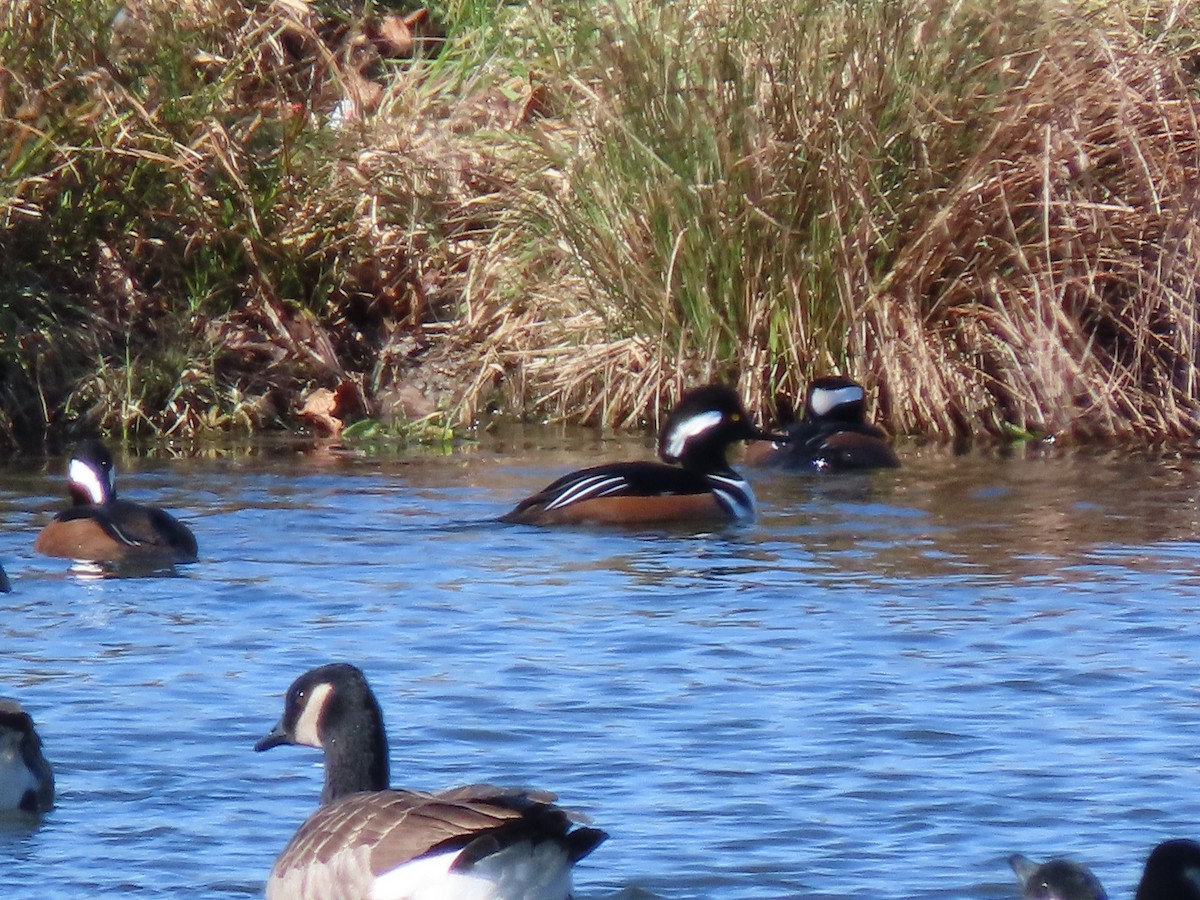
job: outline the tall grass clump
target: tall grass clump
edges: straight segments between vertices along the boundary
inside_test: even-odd
[[[571,115],[568,127],[545,130],[531,140],[532,163],[520,187],[511,239],[525,254],[508,257],[542,326],[510,334],[491,350],[543,412],[623,422],[660,408],[688,382],[715,377],[732,378],[759,407],[773,391],[798,393],[810,376],[833,369],[854,373],[873,389],[882,418],[896,430],[961,435],[1036,424],[1064,434],[1180,433],[1192,429],[1195,311],[1184,273],[1195,263],[1190,233],[1197,180],[1194,85],[1181,66],[1177,48],[1187,22],[1129,16],[1131,4],[1075,4],[1018,0],[913,3],[724,2],[634,3],[556,5],[541,26],[559,64],[546,79]]]
[[[860,378],[893,431],[960,437],[1017,428],[1085,438],[1194,436],[1198,428],[1196,277],[1200,28],[1192,4],[1167,0],[743,0],[529,0],[449,0],[428,10],[372,0],[141,0],[135,4],[0,0],[0,444],[87,428],[175,435],[288,421],[307,396],[335,397],[348,418],[442,411],[464,422],[488,408],[619,425],[651,419],[697,380],[730,379],[761,412],[775,392],[799,394],[812,376],[835,369]]]
[[[1121,437],[1188,438],[1197,433],[1198,316],[1200,132],[1196,77],[1180,63],[1194,63],[1196,21],[1169,28],[1148,27],[1163,19],[1124,20],[1112,7],[1099,7],[1093,17],[1057,21],[1049,44],[996,111],[994,125],[974,147],[935,211],[908,234],[890,270],[866,291],[864,361],[884,382],[908,386],[890,398],[889,413],[899,428],[964,432],[1013,424],[1085,439]],[[1192,47],[1184,54],[1172,49],[1180,41]]]
[[[422,323],[449,302],[462,255],[448,248],[442,227],[456,219],[465,164],[428,137],[446,117],[443,98],[464,82],[453,53],[438,55],[437,33],[413,32],[410,48],[394,48],[403,35],[389,7],[279,0],[266,5],[226,0],[149,0],[124,6],[76,0],[0,4],[0,223],[0,440],[32,439],[79,427],[186,434],[213,427],[261,427],[287,418],[307,389],[350,385],[364,411],[425,345]],[[487,16],[484,3],[460,3],[472,16]]]

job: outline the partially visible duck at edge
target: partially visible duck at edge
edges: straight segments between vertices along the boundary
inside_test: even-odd
[[[1190,839],[1171,839],[1159,843],[1148,856],[1134,900],[1200,900],[1200,843]]]
[[[1097,877],[1084,865],[1062,858],[1055,858],[1039,864],[1020,854],[1012,854],[1008,860],[1021,886],[1023,900],[1107,900],[1107,896]]]
[[[1200,900],[1200,843],[1189,839],[1172,839],[1161,842],[1149,853],[1134,900]],[[1098,880],[1087,867],[1073,861],[1057,858],[1038,864],[1019,854],[1014,854],[1009,861],[1020,882],[1024,900],[1107,900],[1107,895]]]
[[[785,444],[763,445],[750,448],[746,457],[748,464],[793,469],[809,469],[817,471],[847,471],[899,467],[899,460],[882,429],[865,420],[865,392],[860,384],[844,376],[824,376],[813,380],[808,387],[803,418],[796,422],[790,403],[784,398],[778,399],[780,424],[790,440]]]
[[[51,809],[54,801],[54,780],[52,770],[42,751],[42,744],[31,717],[16,700],[0,697],[0,813],[40,815]]]
[[[114,562],[129,558],[154,558],[176,563],[194,562],[197,558],[197,543],[191,531],[168,513],[158,508],[117,499],[113,459],[106,447],[97,440],[86,440],[80,444],[71,458],[68,469],[68,489],[74,504],[57,515],[39,534],[34,545],[36,551],[49,556],[96,562]]]
[[[663,462],[621,462],[590,467],[566,475],[521,502],[500,518],[502,522],[537,524],[629,524],[699,520],[734,520],[751,518],[755,512],[754,495],[748,483],[730,467],[727,458],[728,448],[737,441],[788,441],[787,435],[766,433],[753,423],[735,392],[725,385],[713,384],[687,391],[669,414],[659,435],[658,452]]]
[[[576,825],[579,817],[555,805],[553,793],[481,784],[432,793],[390,789],[387,739],[381,709],[361,670],[342,662],[315,668],[297,678],[287,692],[282,719],[255,747],[258,752],[287,743],[321,748],[325,761],[325,782],[320,808],[304,822],[276,860],[266,885],[267,900],[327,900],[370,897],[379,900],[434,898],[441,900],[569,900],[572,894],[571,868],[607,838],[604,831]]]
[[[8,578],[2,566],[0,566],[0,593],[10,592],[11,586]]]

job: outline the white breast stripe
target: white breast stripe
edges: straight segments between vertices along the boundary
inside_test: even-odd
[[[104,502],[106,494],[104,485],[93,468],[80,460],[72,459],[69,464],[68,471],[68,481],[85,491],[89,498],[91,503],[99,505]]]
[[[835,389],[816,388],[812,391],[810,399],[810,407],[813,413],[819,416],[826,415],[839,405],[862,401],[865,395],[863,389],[855,384]]]
[[[606,495],[622,488],[625,484],[625,480],[622,476],[607,474],[598,474],[585,478],[571,486],[544,508],[548,510],[560,508],[573,503]]]
[[[719,425],[723,418],[723,414],[715,409],[698,413],[680,422],[671,433],[665,446],[666,455],[678,459],[682,455],[688,442],[698,435]]]
[[[739,519],[753,517],[755,512],[755,499],[750,485],[743,478],[711,474],[707,478],[713,485],[713,492],[729,512]]]

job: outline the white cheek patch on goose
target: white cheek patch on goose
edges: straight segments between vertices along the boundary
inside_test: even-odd
[[[323,747],[319,734],[318,725],[328,699],[333,690],[332,685],[322,682],[313,688],[296,723],[295,732],[295,739],[297,743],[318,748]]]
[[[724,418],[721,412],[714,410],[709,410],[694,415],[680,422],[671,433],[665,447],[666,454],[671,457],[678,458],[682,455],[689,441],[701,434],[718,426]]]
[[[107,495],[109,486],[102,481],[96,470],[80,460],[72,459],[69,464],[68,471],[68,479],[71,484],[83,490],[93,504],[103,504]]]
[[[856,386],[846,386],[841,388],[831,389],[817,388],[812,391],[810,402],[810,406],[814,414],[822,416],[827,414],[840,405],[863,401],[865,395],[863,388]]]

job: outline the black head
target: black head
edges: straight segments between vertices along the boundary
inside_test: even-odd
[[[841,421],[851,423],[861,423],[865,421],[865,392],[861,385],[851,379],[841,376],[823,376],[812,381],[807,390],[805,410],[805,416],[808,421]]]
[[[112,456],[104,445],[98,440],[90,439],[80,442],[71,458],[68,469],[68,486],[70,494],[75,505],[103,504],[115,499],[115,470]]]
[[[1200,843],[1186,839],[1173,839],[1161,843],[1152,850],[1147,860],[1142,878],[1136,893],[1136,900],[1198,900],[1200,896]]]
[[[760,440],[787,441],[787,436],[764,433],[752,422],[736,393],[725,385],[712,384],[686,392],[667,417],[659,437],[659,455],[664,461],[707,470],[727,468],[726,451],[729,445],[740,440]]]
[[[295,680],[287,691],[283,715],[272,731],[255,744],[255,751],[262,751],[284,744],[306,745],[325,751],[326,785],[322,800],[326,802],[344,794],[357,791],[386,789],[389,782],[387,738],[380,707],[361,670],[351,664],[337,663],[312,669]]]
[[[1041,864],[1032,861],[1020,854],[1013,854],[1008,861],[1019,879],[1024,900],[1107,900],[1107,896],[1099,881],[1087,867],[1064,859],[1053,859]]]

